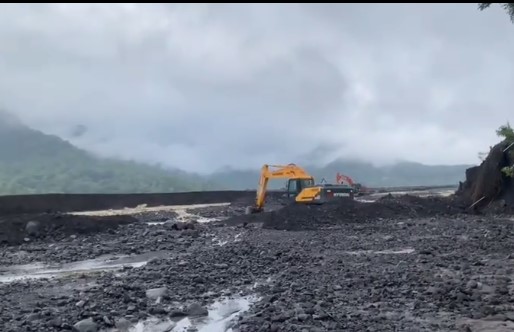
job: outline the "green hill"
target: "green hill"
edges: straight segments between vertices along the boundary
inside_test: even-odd
[[[214,185],[198,176],[179,171],[172,171],[153,166],[133,162],[99,158],[85,151],[78,148],[56,136],[46,134],[23,125],[9,114],[0,113],[0,195],[9,194],[54,193],[122,193],[167,192],[211,189]]]

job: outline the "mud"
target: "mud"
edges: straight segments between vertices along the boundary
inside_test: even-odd
[[[255,197],[255,191],[203,191],[201,192],[161,193],[137,194],[61,194],[27,195],[0,196],[0,215],[32,213],[64,212],[115,209],[132,208],[144,204],[148,206],[176,205],[218,203],[238,201],[252,199]]]
[[[452,197],[428,197],[424,198],[408,195],[396,197],[389,195],[372,202],[366,203],[348,199],[343,199],[322,205],[288,205],[281,209],[274,211],[244,216],[233,217],[223,222],[229,225],[233,225],[249,223],[262,223],[264,228],[280,230],[315,230],[328,227],[336,227],[346,223],[358,223],[375,220],[446,216],[462,214],[467,213],[465,205],[460,204]]]
[[[23,215],[14,215],[0,217],[0,244],[19,244],[36,240],[51,240],[58,241],[67,236],[75,236],[79,234],[96,233],[114,229],[123,224],[129,224],[138,220],[131,216],[94,217],[70,215],[66,214],[25,214]]]
[[[33,242],[38,243],[42,241],[53,240],[58,241],[70,236],[74,237],[78,234],[108,232],[115,234],[114,230],[120,225],[143,221],[147,223],[166,223],[171,221],[188,222],[209,222],[213,220],[220,220],[243,213],[246,205],[251,204],[248,200],[238,199],[235,204],[224,203],[185,205],[180,205],[149,207],[143,205],[133,208],[125,208],[117,210],[102,210],[62,213],[24,214],[15,215],[11,214],[0,216],[0,244],[14,245],[26,242]],[[186,230],[187,226],[167,226]]]
[[[169,223],[150,226],[143,222],[121,225],[110,232],[80,234],[76,237],[11,246],[3,254],[0,274],[9,272],[6,267],[29,262],[64,263],[64,270],[70,266],[84,266],[81,261],[105,255],[125,255],[136,258],[145,255],[145,265],[129,265],[135,261],[127,258],[127,267],[116,265],[117,270],[97,268],[77,274],[62,273],[47,279],[16,280],[0,284],[0,331],[66,331],[82,320],[92,319],[99,331],[116,331],[116,325],[128,324],[134,332],[147,326],[181,329],[193,324],[199,331],[214,331],[215,323],[223,322],[220,332],[231,327],[240,331],[443,331],[455,330],[466,322],[471,322],[470,329],[490,321],[502,326],[513,317],[514,271],[509,267],[514,247],[514,222],[506,218],[501,220],[473,215],[451,215],[435,200],[433,209],[415,198],[388,198],[383,200],[411,201],[409,209],[444,212],[438,217],[379,218],[341,224],[338,228],[288,232],[260,228],[256,223],[245,227],[214,224],[196,224],[194,229],[177,230]],[[220,317],[216,308],[223,300],[249,297],[253,299],[243,310],[235,310]],[[211,217],[228,213],[215,206],[211,212]],[[207,316],[195,316],[191,306],[207,312]],[[164,289],[161,297],[148,297],[157,289]]]
[[[511,267],[514,257],[514,219],[509,215],[496,216],[467,213],[455,197],[438,197],[388,196],[369,203],[342,201],[319,207],[288,206],[276,211],[250,216],[241,215],[248,202],[244,198],[229,205],[184,209],[186,217],[180,212],[138,212],[131,216],[108,216],[72,215],[68,228],[53,230],[52,236],[31,238],[18,244],[0,244],[0,331],[72,331],[74,326],[86,326],[96,332],[144,331],[145,327],[154,331],[183,331],[193,326],[198,331],[299,331],[475,331],[482,326],[497,331],[514,324],[514,271]],[[108,229],[78,232],[74,225],[87,219]],[[134,218],[110,228],[104,218]],[[242,305],[218,310],[231,300]],[[198,222],[199,218],[215,218],[220,221]],[[24,216],[20,225],[30,220]]]

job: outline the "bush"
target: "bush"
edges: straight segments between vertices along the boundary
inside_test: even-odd
[[[505,141],[507,141],[510,145],[510,143],[514,143],[514,131],[511,127],[509,123],[506,123],[508,124],[499,127],[496,132],[498,136],[503,137]]]
[[[506,123],[508,124],[499,127],[496,132],[498,136],[503,137],[507,144],[511,144],[514,143],[514,131],[511,127],[509,123]],[[510,177],[514,177],[514,165],[510,165],[512,166],[507,166],[502,168],[501,170],[504,175]],[[512,156],[512,152],[510,152],[511,154]]]

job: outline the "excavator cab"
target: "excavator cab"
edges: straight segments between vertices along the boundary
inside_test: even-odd
[[[287,187],[286,193],[286,197],[290,198],[293,197],[297,197],[303,189],[315,186],[314,179],[289,179],[287,182],[286,189]]]

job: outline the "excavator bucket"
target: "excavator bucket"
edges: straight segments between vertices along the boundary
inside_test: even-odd
[[[252,206],[247,206],[245,210],[245,214],[248,215],[262,212],[263,210],[261,209],[256,208],[258,207]]]

